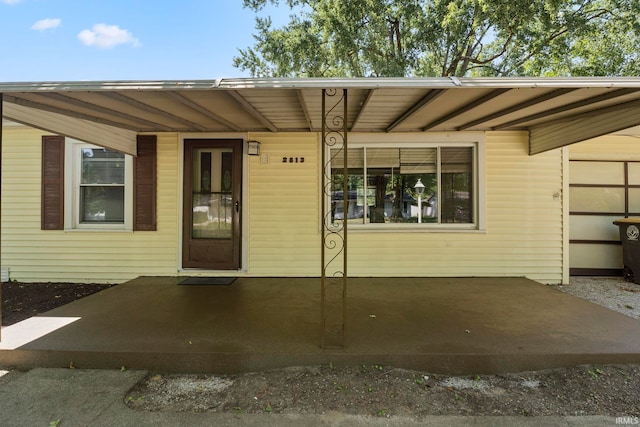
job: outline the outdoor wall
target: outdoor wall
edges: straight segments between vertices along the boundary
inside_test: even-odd
[[[571,160],[597,160],[640,161],[640,135],[632,136],[617,135],[613,134],[574,144],[569,147]]]
[[[546,283],[562,283],[563,277],[562,150],[557,150],[529,157],[527,135],[523,132],[494,132],[486,136],[486,230],[469,232],[374,232],[349,228],[349,276],[524,276]],[[319,224],[320,180],[319,144],[317,135],[297,134],[251,134],[249,138],[261,141],[261,152],[269,156],[269,162],[264,164],[259,157],[249,157],[249,259],[248,274],[258,276],[318,276],[320,269],[320,239]],[[305,157],[305,163],[282,163],[282,157]]]
[[[534,156],[528,156],[527,134],[523,132],[492,132],[486,138],[486,230],[449,232],[377,232],[349,229],[349,276],[524,276],[546,283],[561,283],[563,276],[562,149]],[[188,274],[179,270],[180,227],[179,222],[181,204],[179,134],[158,134],[157,232],[40,231],[40,193],[41,131],[24,128],[4,128],[2,183],[2,266],[9,268],[12,279],[27,281],[124,281],[140,275],[167,275]],[[244,215],[247,222],[246,247],[247,257],[246,274],[250,276],[318,276],[320,272],[320,152],[318,135],[305,133],[250,133],[248,139],[261,141],[261,156],[247,156]]]
[[[316,134],[303,133],[285,134],[263,134],[251,133],[248,138],[261,141],[261,156],[249,156],[248,173],[248,212],[249,218],[248,241],[248,271],[250,275],[267,276],[320,276],[320,231],[319,227],[320,181],[319,140]],[[264,155],[268,156],[268,162],[264,162]]]
[[[177,226],[179,205],[175,202],[178,192],[178,153],[177,138],[175,134],[162,134],[158,136],[157,232],[100,232],[78,231],[44,231],[40,229],[41,177],[41,131],[25,127],[17,128],[3,128],[2,191],[2,232],[1,265],[10,269],[10,278],[25,281],[119,282],[141,275],[175,275],[177,270]]]
[[[355,276],[524,276],[545,283],[561,283],[563,278],[562,163],[562,150],[556,150],[534,156],[528,156],[527,134],[523,132],[492,132],[486,136],[486,231],[430,232],[386,232],[354,231],[349,234],[349,274]]]

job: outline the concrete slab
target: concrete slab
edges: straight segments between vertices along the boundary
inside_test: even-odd
[[[59,425],[64,426],[120,427],[171,426],[238,426],[324,426],[458,426],[462,425],[523,427],[544,426],[593,426],[612,425],[616,423],[615,416],[515,417],[433,416],[419,417],[378,417],[349,415],[340,413],[314,414],[236,414],[201,412],[151,412],[130,410],[125,404],[124,397],[129,389],[146,375],[147,371],[125,371],[73,369],[43,369],[39,368],[0,382],[0,425],[11,427]]]
[[[0,425],[8,427],[39,426],[46,426],[53,422],[59,421],[62,426],[89,426],[114,404],[125,405],[121,402],[125,393],[146,375],[145,371],[80,370],[67,369],[34,369],[0,387]]]
[[[66,367],[72,361],[78,368],[145,369],[166,371],[234,373],[298,365],[335,364],[384,364],[427,371],[460,374],[489,373],[558,367],[590,363],[640,363],[640,321],[631,318],[525,278],[350,278],[348,293],[347,348],[339,350],[320,349],[320,281],[312,278],[239,278],[232,286],[190,286],[176,285],[184,278],[164,277],[142,277],[49,312],[46,317],[80,317],[77,321],[12,350],[0,351],[0,365]]]

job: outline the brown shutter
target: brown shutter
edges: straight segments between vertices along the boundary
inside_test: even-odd
[[[60,230],[64,229],[64,172],[65,140],[63,136],[42,136],[42,165],[41,178],[42,182],[41,193],[41,230]]]
[[[137,156],[134,161],[134,231],[156,231],[156,145],[157,137],[154,135],[145,135],[137,137]]]

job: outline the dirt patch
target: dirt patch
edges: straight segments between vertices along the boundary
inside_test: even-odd
[[[317,367],[299,367],[240,375],[175,375],[151,374],[128,393],[125,402],[133,409],[148,411],[204,411],[228,413],[324,414],[332,412],[377,417],[404,416],[420,418],[429,415],[485,415],[489,416],[512,415],[524,416],[603,415],[619,416],[640,414],[640,365],[584,366],[504,375],[448,376],[375,365],[356,367],[321,366]]]
[[[2,326],[8,326],[36,315],[45,312],[113,286],[113,284],[50,283],[36,283],[4,282],[0,293],[2,300]]]

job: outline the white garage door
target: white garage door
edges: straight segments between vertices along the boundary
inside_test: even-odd
[[[640,162],[622,161],[590,161],[572,160],[570,164],[570,275],[604,275],[621,274],[622,266],[622,248],[620,243],[618,227],[612,222],[623,217],[640,217]]]

